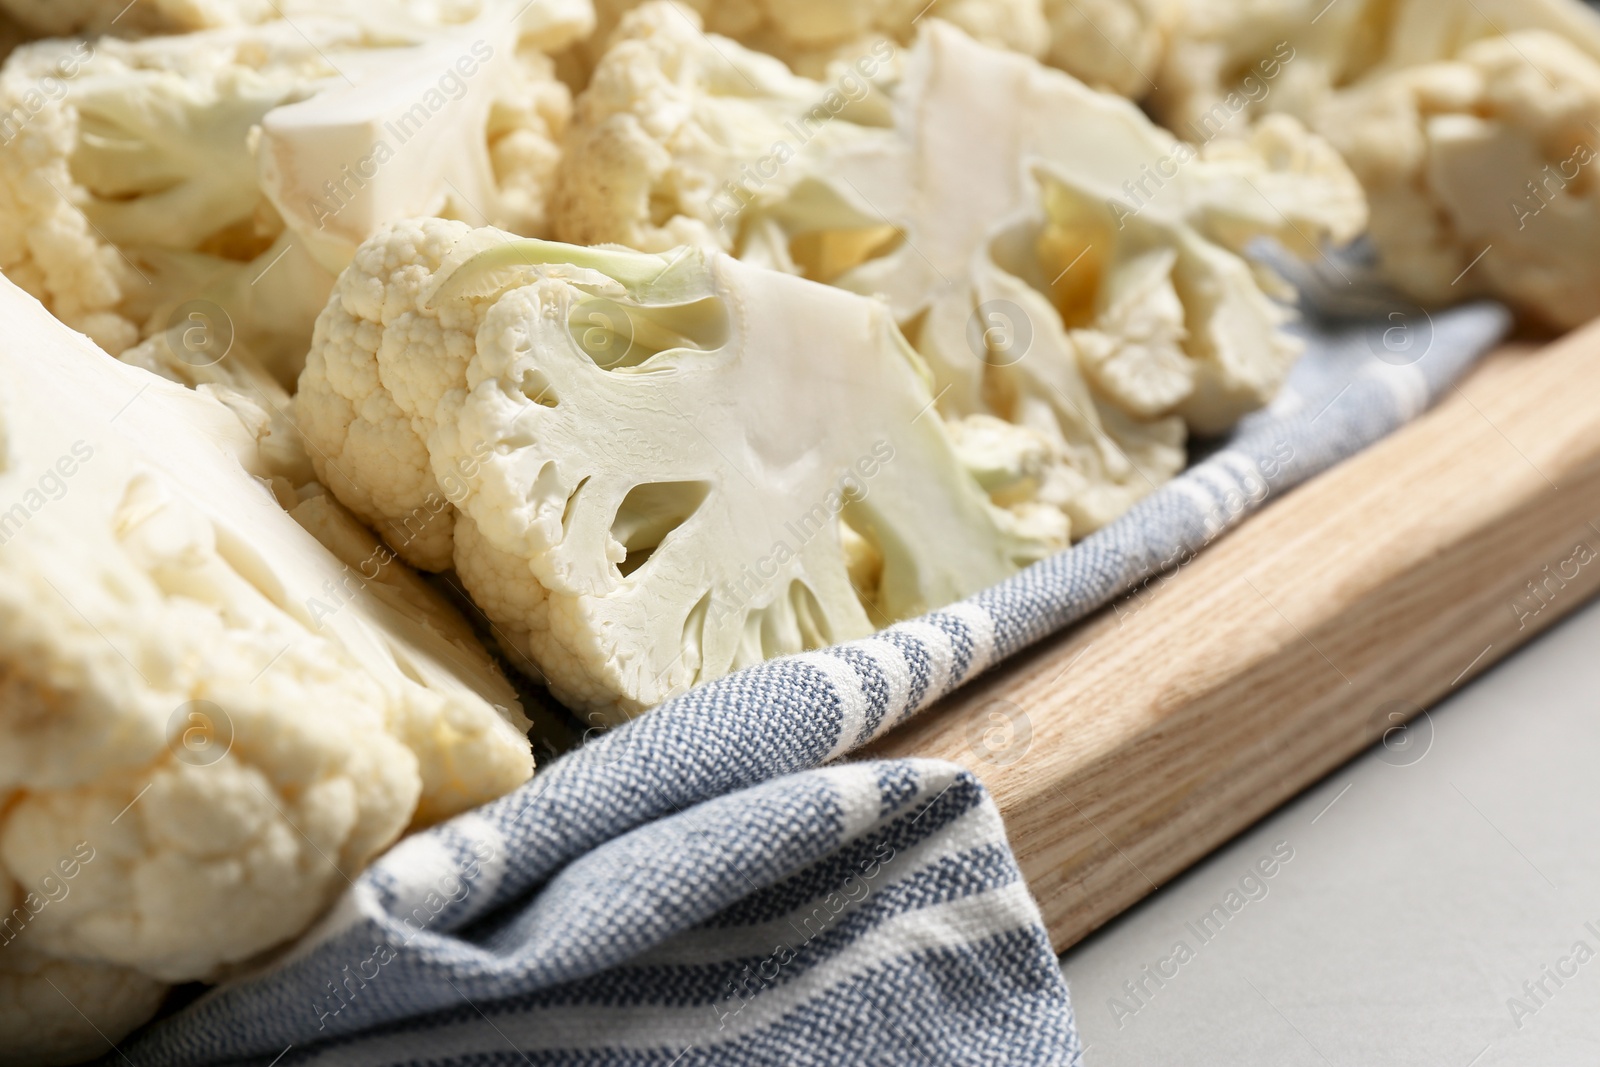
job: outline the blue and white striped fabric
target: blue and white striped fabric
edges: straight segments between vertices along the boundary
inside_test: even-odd
[[[918,760],[831,764],[1007,656],[1078,619],[1157,571],[1180,562],[1266,500],[1380,438],[1430,405],[1507,327],[1503,310],[1480,304],[1436,316],[1397,346],[1392,321],[1319,333],[1279,399],[1244,422],[1225,445],[1105,530],[973,599],[842,647],[767,663],[697,689],[558,761],[513,795],[403,842],[362,875],[329,918],[268,970],[231,981],[138,1037],[106,1062],[122,1064],[536,1065],[557,1064],[1073,1064],[1080,1055],[1065,985],[993,804],[972,775],[950,764]]]

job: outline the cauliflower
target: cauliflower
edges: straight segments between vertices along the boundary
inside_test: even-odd
[[[883,49],[858,64],[861,75],[842,88],[831,88],[791,73],[780,61],[700,31],[697,15],[675,4],[660,1],[632,10],[623,20],[586,90],[579,96],[555,190],[551,223],[558,239],[579,244],[619,243],[643,251],[662,251],[686,244],[737,252],[745,236],[734,223],[745,200],[755,196],[770,201],[781,198],[796,174],[785,165],[803,143],[852,134],[858,111],[870,92],[869,78],[883,69],[893,52]]]
[[[1600,62],[1565,39],[1541,30],[1483,39],[1467,47],[1457,59],[1421,65],[1371,79],[1330,99],[1319,113],[1318,126],[1343,153],[1366,188],[1372,204],[1372,236],[1387,277],[1420,302],[1448,302],[1474,295],[1492,295],[1553,327],[1574,328],[1600,314],[1600,278],[1594,261],[1600,230]]]
[[[680,19],[693,18],[696,29],[703,25],[707,31],[781,60],[788,68],[810,78],[827,79],[835,62],[851,63],[865,55],[909,41],[922,17],[935,16],[954,22],[979,39],[997,46],[1040,56],[1049,41],[1050,27],[1039,0],[866,0],[685,0],[671,16]],[[598,31],[588,42],[588,60],[595,63],[612,44],[612,32],[642,0],[597,0]]]
[[[983,47],[937,21],[926,27],[895,93],[895,125],[825,147],[805,163],[804,206],[827,204],[825,213],[783,204],[759,208],[784,234],[769,245],[794,252],[794,266],[857,292],[883,294],[934,371],[941,411],[952,418],[988,413],[1049,437],[1056,457],[1037,497],[1065,510],[1077,535],[1093,531],[1182,467],[1184,427],[1217,434],[1274,394],[1299,347],[1281,328],[1287,314],[1266,297],[1261,275],[1237,254],[1255,237],[1274,236],[1302,254],[1315,255],[1322,241],[1348,241],[1363,229],[1367,211],[1358,185],[1332,149],[1287,116],[1261,126],[1252,139],[1196,149],[1151,124],[1132,104],[1014,55]],[[832,243],[817,242],[814,228],[828,228]],[[820,267],[812,251],[829,247]]]
[[[273,0],[142,0],[133,4],[111,0],[0,0],[0,6],[9,15],[40,35],[63,36],[85,32],[113,32],[130,34],[176,32],[249,22],[261,22],[273,17]]]
[[[1168,35],[1182,8],[1194,0],[1043,0],[1043,9],[1049,25],[1049,49],[1041,56],[1044,62],[1064,70],[1089,86],[1139,100],[1154,90]]]
[[[910,42],[923,18],[936,17],[957,26],[980,42],[1030,56],[1065,70],[1094,86],[1138,99],[1150,90],[1179,0],[932,0],[685,0],[680,18],[688,16],[711,32],[783,61],[794,72],[826,82],[837,77],[840,67]],[[599,32],[589,39],[586,50],[589,64],[597,63],[613,41],[612,33],[641,0],[598,0]]]
[[[1035,339],[1066,327],[1068,359],[1092,378],[1097,394],[1136,425],[1174,413],[1199,432],[1218,433],[1272,396],[1299,347],[1277,328],[1286,316],[1262,294],[1253,270],[1236,253],[1255,236],[1273,236],[1312,256],[1324,240],[1349,241],[1364,227],[1366,211],[1358,185],[1331,149],[1286,117],[1262,129],[1252,141],[1200,151],[1154,126],[1130,103],[1018,58],[980,46],[937,22],[927,29],[899,93],[896,130],[814,164],[865,226],[877,217],[892,222],[904,240],[838,276],[835,285],[886,295],[903,323],[927,315],[915,338],[922,349],[941,353],[935,363],[966,382],[949,397],[957,412],[1025,386],[991,381],[1042,372],[1026,365],[1046,362],[1054,343],[1007,359],[967,341],[968,324],[984,305],[1001,299],[1022,310]],[[1064,426],[1091,413],[1078,400],[1063,405],[1063,388],[1050,387],[1036,398],[1054,405]],[[1050,313],[1023,289],[1049,297],[1057,314]],[[967,152],[962,145],[994,144],[989,152]]]
[[[1193,148],[1152,125],[1134,106],[1021,56],[983,46],[947,24],[930,20],[902,69],[872,92],[873,69],[859,67],[854,96],[791,75],[767,58],[697,34],[687,14],[660,3],[633,11],[579,103],[557,193],[556,231],[572,241],[627,243],[655,250],[683,242],[729,251],[751,262],[887,299],[901,325],[932,366],[941,412],[951,419],[998,417],[1031,434],[1013,458],[1039,455],[1041,436],[1050,459],[1028,479],[1032,500],[1010,491],[1003,502],[1026,522],[1047,502],[1069,517],[1075,535],[1091,532],[1183,467],[1185,426],[1216,434],[1272,396],[1299,347],[1281,328],[1287,316],[1262,290],[1283,293],[1284,285],[1239,257],[1249,240],[1272,236],[1304,256],[1359,234],[1367,218],[1361,190],[1334,150],[1287,116],[1262,124],[1249,138]]]
[[[206,29],[335,15],[392,30],[402,26],[408,35],[418,39],[437,29],[469,23],[497,12],[512,14],[525,43],[553,52],[585,36],[593,30],[594,12],[589,0],[331,0],[138,0],[0,0],[0,14],[6,14],[39,33],[57,36],[88,32],[128,35],[185,33]]]
[[[1253,118],[1267,112],[1287,113],[1309,123],[1330,94],[1368,78],[1454,57],[1476,40],[1522,30],[1544,30],[1564,37],[1600,58],[1600,17],[1575,0],[1316,0],[1182,0],[1149,105],[1165,126],[1198,143],[1246,129]]]
[[[360,868],[408,827],[434,822],[508,792],[532,773],[525,721],[514,693],[460,617],[320,489],[272,480],[252,429],[215,399],[107,358],[11,283],[0,279],[0,311],[11,330],[0,348],[7,388],[0,396],[0,839],[0,892],[27,903],[6,925],[1,981],[38,1004],[36,982],[52,975],[63,990],[106,990],[113,1039],[154,1008],[159,984],[210,978],[302,932]],[[16,1048],[15,1016],[0,1014],[0,1047]]]
[[[0,947],[0,1035],[5,1039],[0,1048],[0,1067],[40,1067],[87,1062],[105,1053],[107,1036],[121,1037],[154,1015],[166,991],[166,984],[123,968],[78,963],[33,953],[25,948],[7,945]],[[8,915],[20,904],[0,890],[0,903]],[[80,1010],[90,1012],[91,1019],[79,1014]]]
[[[52,41],[24,47],[0,70],[0,137],[10,143],[0,158],[0,269],[114,355],[168,326],[190,301],[202,300],[221,308],[240,338],[287,386],[298,372],[312,324],[343,261],[376,211],[473,211],[468,198],[508,226],[536,232],[568,102],[546,56],[530,48],[488,44],[489,27],[474,23],[419,45],[415,26],[376,27],[377,20],[305,18],[141,40]]]
[[[663,255],[545,244],[431,218],[399,225],[364,244],[322,316],[296,399],[298,417],[331,488],[409,561],[434,571],[452,566],[509,647],[531,658],[564,704],[611,720],[642,710],[692,685],[762,659],[846,640],[977,591],[1061,545],[990,502],[958,459],[936,413],[920,365],[880,303],[693,248]],[[412,523],[431,499],[441,520],[425,527]]]

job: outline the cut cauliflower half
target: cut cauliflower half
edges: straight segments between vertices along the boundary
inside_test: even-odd
[[[884,295],[933,369],[942,412],[952,418],[986,413],[1046,434],[1056,444],[1055,472],[1040,494],[1070,515],[1075,537],[1096,529],[1182,468],[1184,428],[1215,435],[1272,397],[1300,348],[1284,330],[1287,312],[1268,299],[1257,271],[1237,253],[1254,237],[1277,237],[1304,256],[1359,234],[1367,216],[1359,185],[1332,149],[1287,116],[1272,121],[1248,141],[1199,150],[1152,124],[1133,104],[1026,59],[980,45],[936,21],[925,28],[895,95],[895,127],[858,138],[812,163],[815,183],[828,187],[841,233],[868,233],[888,222],[896,236],[851,264],[836,256],[827,263],[835,285]]]
[[[1478,40],[1453,60],[1416,66],[1369,80],[1330,99],[1319,112],[1318,126],[1343,153],[1365,186],[1372,205],[1372,237],[1387,278],[1418,301],[1444,303],[1475,295],[1491,295],[1549,326],[1573,329],[1600,314],[1600,175],[1600,61],[1566,39],[1540,30]]]
[[[922,366],[880,303],[694,248],[658,255],[521,241],[440,219],[399,224],[362,247],[322,317],[296,400],[302,427],[341,473],[326,475],[328,485],[408,558],[432,570],[452,566],[507,643],[532,659],[563,703],[614,720],[746,664],[851,638],[978,591],[1061,545],[991,503],[961,461],[934,410]],[[454,522],[427,526],[415,520],[432,507]]]
[[[506,225],[537,232],[570,100],[545,55],[514,43],[488,44],[491,27],[478,24],[421,37],[414,25],[309,16],[167,37],[43,42],[20,49],[0,72],[0,133],[9,143],[0,158],[0,268],[65,320],[115,355],[183,318],[187,304],[206,303],[286,386],[298,372],[316,315],[360,235],[351,228],[375,225],[373,212],[472,211],[467,199]]]
[[[0,312],[10,328],[0,350],[7,384],[0,405],[0,797],[0,879],[25,888],[42,885],[81,841],[93,850],[62,897],[31,915],[15,946],[88,965],[127,968],[166,982],[208,978],[300,933],[367,862],[409,826],[432,822],[510,791],[532,773],[526,725],[513,691],[459,617],[324,495],[281,487],[275,498],[254,432],[218,400],[109,359],[9,282],[0,281]]]

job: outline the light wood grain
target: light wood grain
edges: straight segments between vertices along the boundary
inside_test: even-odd
[[[1148,593],[1121,603],[966,689],[880,742],[871,755],[940,757],[969,765],[992,791],[1058,950],[1072,944],[1392,728],[1392,710],[1428,707],[1600,590],[1600,325],[1541,349],[1497,352],[1431,411],[1395,435],[1272,504]],[[1427,727],[1421,719],[1408,734],[1389,734],[1393,759],[1414,758]],[[1003,716],[983,741],[992,713],[1016,715],[1009,742]],[[1530,582],[1544,583],[1543,600],[1530,596]]]

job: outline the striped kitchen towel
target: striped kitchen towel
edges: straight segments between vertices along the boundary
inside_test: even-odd
[[[1385,315],[1306,329],[1310,349],[1273,405],[1245,420],[1226,443],[1101,532],[977,597],[841,647],[766,663],[696,689],[558,760],[513,795],[403,841],[365,872],[321,925],[263,971],[238,977],[134,1038],[105,1062],[136,1065],[259,1064],[395,1065],[700,1064],[1072,1064],[1080,1056],[1065,985],[993,804],[970,772],[922,760],[829,764],[1020,649],[1078,619],[1155,572],[1176,565],[1270,498],[1380,438],[1423,410],[1507,329],[1505,311],[1477,304],[1440,314]]]

